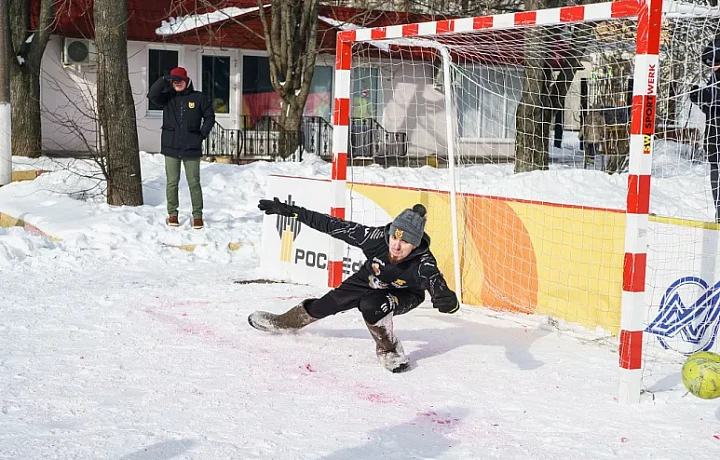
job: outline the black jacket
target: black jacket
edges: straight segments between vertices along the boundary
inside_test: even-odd
[[[699,106],[706,118],[706,126],[705,135],[707,152],[709,162],[718,163],[718,151],[720,148],[720,71],[717,71],[709,80],[706,87],[701,89],[695,88],[689,93],[691,101]]]
[[[421,244],[416,248],[399,264],[390,264],[388,242],[390,224],[380,227],[371,227],[333,217],[303,208],[297,208],[297,220],[303,224],[361,249],[367,259],[357,274],[367,275],[369,287],[376,289],[409,289],[424,298],[424,290],[428,291],[434,304],[441,299],[444,303],[457,304],[457,296],[448,286],[437,265],[437,261],[429,249],[430,237],[424,233]]]
[[[202,141],[209,136],[215,122],[215,115],[211,104],[201,92],[194,90],[192,81],[188,82],[186,89],[178,94],[172,87],[171,83],[161,77],[151,86],[147,96],[152,102],[163,107],[163,119],[161,139],[161,153],[168,156],[180,158],[193,158],[202,156]]]

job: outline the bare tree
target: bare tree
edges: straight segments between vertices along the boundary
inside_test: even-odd
[[[11,182],[12,178],[11,135],[10,82],[9,73],[9,61],[10,57],[9,48],[9,40],[8,17],[6,9],[7,5],[5,2],[0,2],[0,187]]]
[[[98,112],[101,131],[100,142],[104,145],[101,149],[107,157],[107,202],[111,205],[124,205],[137,206],[143,204],[141,172],[135,108],[129,77],[127,49],[127,0],[95,0],[94,14],[95,24],[95,38],[98,54]]]
[[[55,7],[63,0],[40,0],[40,12],[36,29],[31,29],[31,0],[8,0],[8,6],[12,53],[11,90],[12,122],[12,155],[34,157],[40,156],[42,142],[41,131],[40,90],[40,76],[41,60],[48,42],[53,24]]]
[[[269,19],[263,4],[263,0],[258,0],[259,12],[263,27],[270,68],[270,78],[273,88],[279,95],[281,99],[280,126],[280,154],[284,157],[290,156],[300,144],[299,136],[305,104],[309,93],[318,51],[318,0],[272,0]]]

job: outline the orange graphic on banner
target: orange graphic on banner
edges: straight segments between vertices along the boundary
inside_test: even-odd
[[[521,219],[506,202],[494,199],[471,196],[466,198],[466,214],[465,218],[466,230],[470,235],[478,251],[483,268],[484,277],[481,292],[481,303],[490,308],[528,313],[533,313],[537,306],[538,296],[538,271],[534,248],[529,234]]]

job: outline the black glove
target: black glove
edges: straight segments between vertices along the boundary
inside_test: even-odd
[[[447,313],[451,314],[457,312],[460,306],[458,301],[455,295],[450,296],[446,296],[438,298],[433,301],[433,306],[443,313]]]
[[[164,80],[168,82],[179,81],[183,80],[183,78],[179,76],[173,75],[166,75],[168,76],[164,76]]]
[[[258,206],[260,210],[266,212],[264,213],[268,215],[277,214],[289,217],[295,217],[299,209],[299,207],[287,204],[282,202],[276,197],[272,200],[260,200]]]

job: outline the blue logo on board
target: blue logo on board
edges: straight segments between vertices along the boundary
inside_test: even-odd
[[[658,314],[645,331],[656,335],[658,340],[664,348],[674,350],[687,355],[699,351],[706,351],[711,349],[715,343],[720,322],[720,281],[711,287],[704,279],[694,276],[687,276],[679,279],[670,285],[661,300]],[[670,343],[669,339],[675,339]]]

